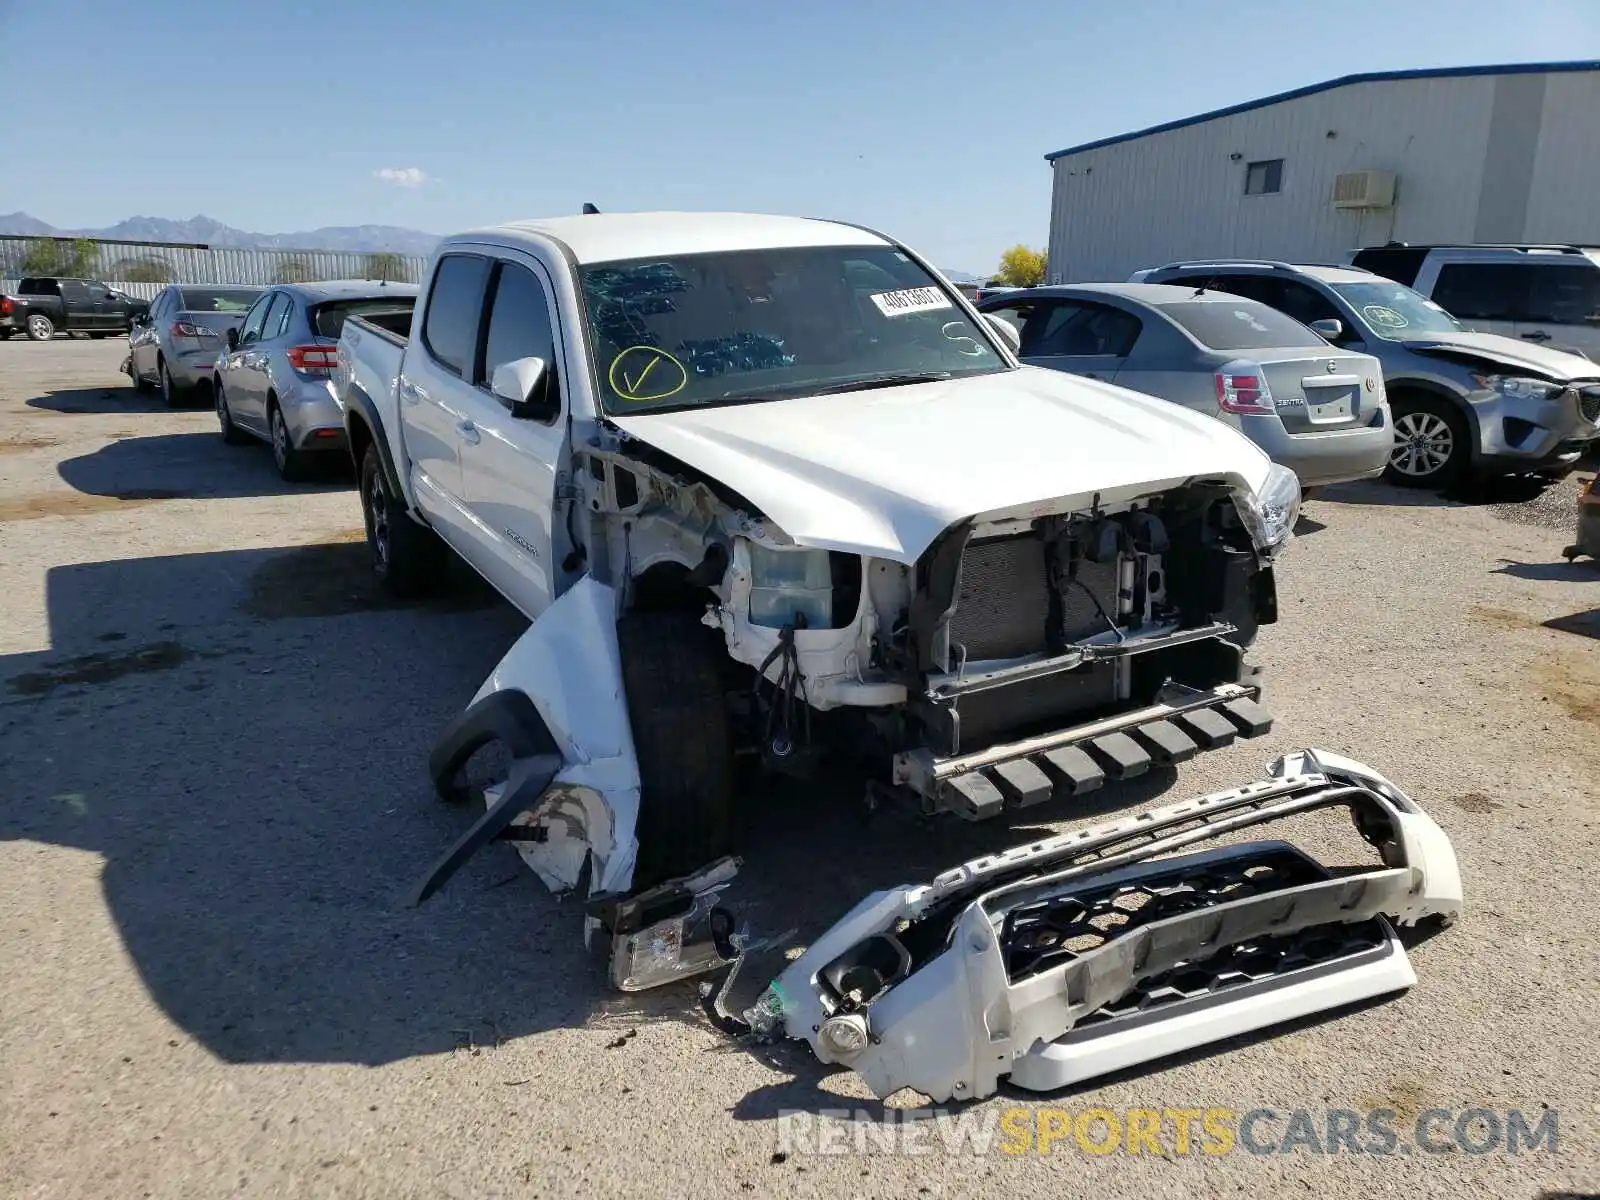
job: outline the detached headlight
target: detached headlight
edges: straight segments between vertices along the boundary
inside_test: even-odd
[[[828,628],[831,624],[832,587],[829,551],[802,549],[772,549],[755,542],[748,542],[751,580],[750,623],[760,626],[780,628],[787,625],[809,628]]]
[[[1566,390],[1566,385],[1536,378],[1499,375],[1475,374],[1471,377],[1479,387],[1496,392],[1509,398],[1539,400],[1551,399]]]
[[[1240,512],[1258,549],[1274,553],[1286,544],[1298,519],[1301,501],[1301,486],[1297,475],[1291,470],[1278,464],[1273,464],[1262,487],[1249,495]]]

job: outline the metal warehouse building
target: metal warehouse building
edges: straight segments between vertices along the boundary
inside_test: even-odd
[[[1122,280],[1135,270],[1181,258],[1239,256],[1303,262],[1336,261],[1349,249],[1386,242],[1542,242],[1600,244],[1600,60],[1392,72],[1354,75],[1049,154],[1053,175],[1049,262],[1051,282]]]

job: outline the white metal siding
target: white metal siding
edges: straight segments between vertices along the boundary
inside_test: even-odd
[[[1548,76],[1542,125],[1534,164],[1523,239],[1529,241],[1573,241],[1591,244],[1600,243],[1600,73],[1585,72]]]
[[[1225,255],[1335,262],[1350,248],[1389,240],[1471,240],[1476,222],[1496,76],[1378,81],[1356,84],[1080,153],[1055,160],[1049,269],[1054,282],[1124,279],[1134,270],[1179,258]],[[1335,210],[1330,203],[1334,176],[1360,168],[1390,170],[1398,176],[1395,207],[1387,210]],[[1282,192],[1264,196],[1244,196],[1244,177],[1248,162],[1284,158]],[[1593,107],[1585,108],[1592,126],[1566,133],[1562,145],[1600,138]],[[1595,76],[1552,77],[1552,98],[1572,83]],[[1600,159],[1590,148],[1590,170]]]

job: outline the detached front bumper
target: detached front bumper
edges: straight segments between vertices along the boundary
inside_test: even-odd
[[[867,897],[781,974],[745,1019],[758,1031],[805,1039],[821,1061],[848,1065],[882,1098],[909,1086],[937,1101],[988,1096],[1004,1077],[1029,1090],[1048,1090],[1145,1061],[1409,986],[1416,978],[1388,920],[1409,926],[1432,916],[1451,922],[1462,910],[1461,886],[1453,849],[1441,829],[1393,784],[1359,763],[1309,749],[1277,761],[1264,782],[1036,842],[962,864],[927,884],[894,888]],[[1347,806],[1359,833],[1379,850],[1383,866],[1336,873],[1283,841],[1258,842],[1169,857],[1231,833],[1332,806]]]

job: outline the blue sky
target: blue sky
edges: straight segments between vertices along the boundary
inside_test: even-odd
[[[485,0],[423,5],[403,0],[260,0],[256,3],[90,0],[68,5],[0,0],[0,78],[7,86],[0,132],[0,212],[21,209],[61,227],[102,226],[133,214],[185,218],[199,213],[259,233],[382,222],[444,233],[501,219],[574,212],[588,199],[605,209],[738,209],[840,217],[891,231],[951,269],[988,272],[1007,245],[1046,241],[1050,177],[1042,155],[1068,145],[1360,70],[1600,57],[1600,0],[1228,0],[1135,0],[1017,4],[815,0],[793,5],[715,0]]]

